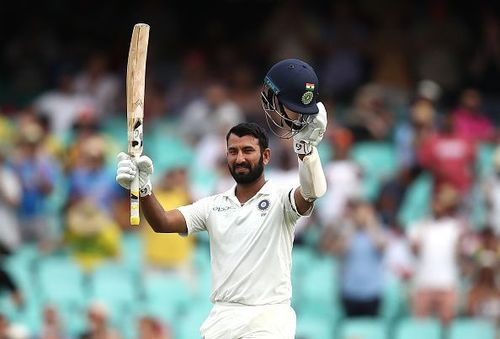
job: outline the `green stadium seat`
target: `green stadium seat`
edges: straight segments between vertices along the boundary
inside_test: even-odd
[[[389,337],[388,331],[385,321],[375,318],[353,318],[351,319],[347,318],[340,322],[338,339],[388,339]]]
[[[387,321],[393,321],[407,312],[408,305],[407,304],[407,297],[405,288],[404,283],[395,278],[392,278],[386,282],[385,286],[381,305],[380,312],[381,317]]]
[[[41,304],[52,303],[58,306],[71,307],[76,307],[84,305],[86,297],[86,293],[84,287],[84,275],[80,267],[70,256],[60,254],[43,257],[39,262],[37,268],[37,280],[40,292]]]
[[[180,314],[187,312],[193,300],[193,292],[189,287],[186,280],[173,273],[163,273],[160,272],[156,273],[146,274],[143,278],[143,285],[145,301],[146,306],[149,312],[160,319],[170,322],[174,321]]]
[[[121,255],[120,253],[121,265],[122,265],[129,270],[131,274],[135,277],[139,276],[142,270],[144,262],[144,246],[143,239],[140,232],[138,231],[136,232],[126,232],[122,233],[121,240]]]
[[[482,143],[477,146],[476,161],[476,169],[479,179],[492,173],[494,168],[493,163],[493,157],[495,149],[495,145],[488,143]]]
[[[423,338],[428,339],[441,339],[442,333],[442,328],[439,321],[436,319],[424,319],[406,318],[399,321],[395,326],[394,339],[419,339]]]
[[[450,326],[448,336],[449,339],[472,339],[470,338],[479,339],[495,339],[495,324],[492,322],[484,320],[472,318],[463,318],[454,320]]]
[[[334,339],[334,321],[320,317],[312,316],[297,316],[296,339]]]
[[[422,174],[409,187],[399,212],[398,219],[404,228],[413,222],[426,216],[430,211],[430,206],[432,186],[432,182],[431,177],[427,174]]]
[[[212,305],[207,298],[205,301],[201,301],[192,303],[189,308],[179,319],[175,324],[171,323],[169,324],[173,330],[175,339],[187,339],[200,338],[201,336],[199,330],[200,326],[205,320],[210,312]]]
[[[121,317],[125,314],[131,311],[139,300],[139,287],[132,273],[126,267],[115,262],[110,261],[103,264],[95,269],[89,276],[89,302],[98,301],[104,304],[109,310],[112,324],[119,325],[121,322]]]
[[[396,151],[394,145],[388,142],[367,142],[360,142],[355,144],[351,151],[351,155],[352,159],[359,163],[362,168],[364,173],[364,177],[363,181],[365,198],[371,200],[375,199],[380,188],[381,182],[385,179],[394,175],[397,169]]]

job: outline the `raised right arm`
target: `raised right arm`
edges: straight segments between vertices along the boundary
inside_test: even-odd
[[[126,189],[130,189],[130,185],[135,176],[139,173],[140,201],[141,210],[154,231],[158,233],[187,233],[187,223],[182,213],[177,209],[165,211],[152,192],[152,186],[150,178],[153,172],[153,164],[151,159],[144,155],[140,157],[134,162],[128,154],[121,152],[118,156],[117,171],[116,180],[120,185]]]
[[[141,209],[146,219],[153,230],[157,233],[182,233],[186,234],[188,231],[186,221],[183,215],[179,210],[175,209],[169,211],[165,211],[152,192],[151,194],[143,197],[140,200]]]

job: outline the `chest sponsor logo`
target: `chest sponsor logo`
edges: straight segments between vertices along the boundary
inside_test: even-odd
[[[211,209],[214,211],[219,212],[223,212],[228,210],[236,208],[233,206],[216,206]]]

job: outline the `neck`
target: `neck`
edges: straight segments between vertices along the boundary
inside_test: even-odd
[[[250,199],[263,187],[266,182],[266,181],[263,175],[261,175],[258,179],[251,183],[246,184],[242,184],[238,183],[236,186],[235,194],[238,200],[241,204],[245,203]]]

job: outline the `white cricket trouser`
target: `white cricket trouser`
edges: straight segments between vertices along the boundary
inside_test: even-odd
[[[295,335],[296,323],[296,316],[292,307],[288,304],[278,304],[270,305],[252,306],[230,303],[216,303],[207,318],[201,326],[200,331],[203,339],[245,339],[249,338],[272,339],[293,339]]]

